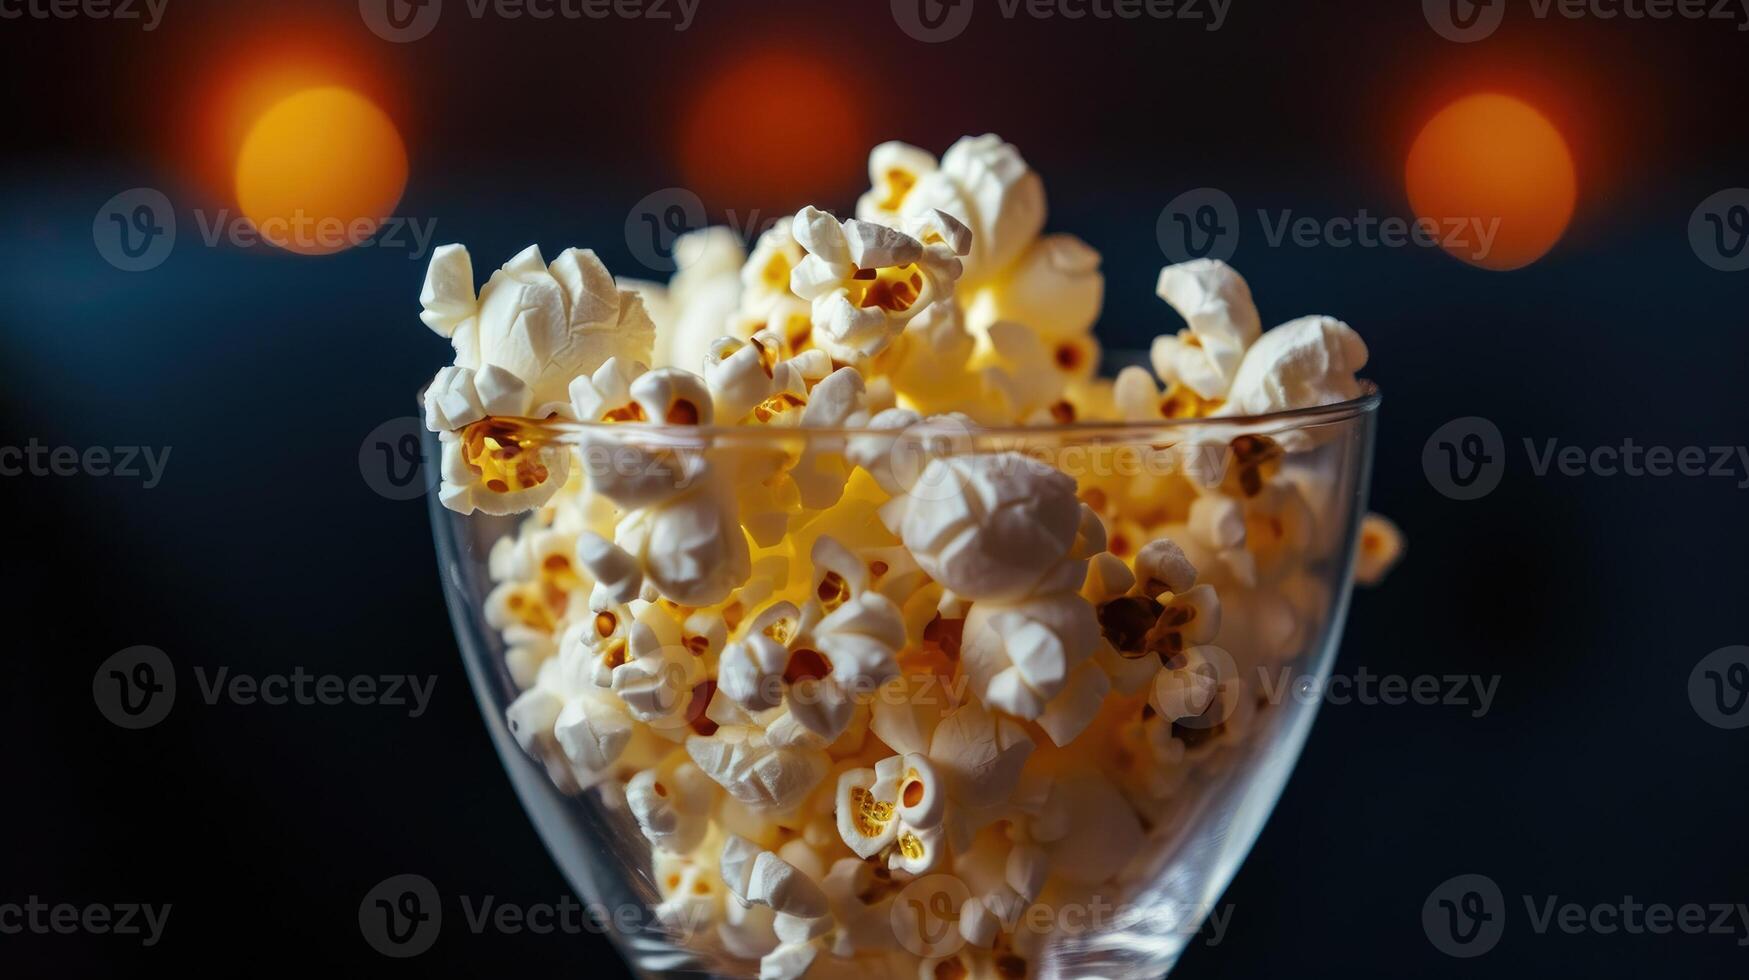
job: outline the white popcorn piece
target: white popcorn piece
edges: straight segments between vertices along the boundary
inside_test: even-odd
[[[665,598],[684,606],[700,607],[717,604],[748,579],[751,573],[750,551],[746,537],[727,504],[713,488],[704,486],[629,514],[615,533],[618,545],[635,557],[643,571],[645,582]]]
[[[1061,593],[1008,604],[986,601],[974,603],[965,622],[961,661],[976,694],[992,707],[1024,719],[1039,719],[1049,702],[1064,691],[1069,675],[1091,657],[1100,639],[1100,626],[1092,605],[1075,593]],[[1078,715],[1080,708],[1064,709]]]
[[[740,273],[742,286],[741,311],[754,319],[768,318],[774,311],[796,298],[790,289],[791,274],[807,254],[795,238],[789,222],[779,222],[761,234]]]
[[[471,258],[464,245],[448,244],[437,247],[433,252],[420,297],[422,322],[442,337],[450,338],[463,322],[477,315],[478,311]]]
[[[627,784],[625,794],[628,805],[641,831],[654,847],[675,855],[687,854],[698,847],[709,827],[709,808],[711,797],[697,782],[705,778],[691,763],[683,763],[666,773],[657,769],[647,769],[637,774]]]
[[[427,388],[424,396],[425,424],[430,431],[439,432],[457,430],[484,418],[487,413],[474,386],[474,372],[469,369],[452,365],[441,369]]]
[[[697,861],[658,850],[653,856],[653,871],[661,901],[651,909],[663,928],[682,942],[690,942],[720,918],[725,894],[717,875],[711,868]]]
[[[778,914],[804,918],[816,918],[827,915],[829,909],[825,894],[819,886],[794,866],[774,853],[731,833],[726,840],[720,861],[721,875],[726,887],[738,898],[751,904],[766,906]]]
[[[799,421],[803,428],[849,428],[862,426],[868,419],[866,387],[862,375],[853,368],[845,367],[837,370],[815,385]],[[848,481],[849,465],[840,448],[844,444],[839,440],[810,439],[790,474],[797,487],[802,506],[811,510],[825,509],[838,502]]]
[[[1013,847],[1009,852],[1005,873],[1006,884],[1028,903],[1035,901],[1042,891],[1050,870],[1048,856],[1043,849],[1035,845],[1020,844]]]
[[[1067,746],[1085,730],[1099,712],[1112,686],[1111,680],[1098,663],[1087,662],[1071,671],[1062,691],[1056,697],[1049,700],[1036,721],[1056,746]]]
[[[629,394],[642,411],[646,420],[671,425],[711,425],[713,420],[713,405],[708,387],[702,378],[690,372],[676,368],[659,368],[639,375],[629,386]]]
[[[831,919],[836,925],[832,937],[831,953],[836,957],[847,958],[862,952],[893,949],[897,946],[890,915],[895,892],[878,887],[873,867],[868,861],[844,857],[833,864],[822,885],[822,889],[827,895]]]
[[[775,914],[769,908],[750,904],[730,893],[723,902],[723,921],[718,924],[717,935],[726,950],[732,955],[740,958],[757,960],[775,949],[778,944],[774,929]]]
[[[944,155],[938,172],[943,179],[922,179],[906,205],[916,214],[927,208],[938,208],[960,219],[973,233],[973,246],[965,261],[968,283],[978,283],[1003,273],[1038,237],[1047,216],[1042,178],[1028,166],[1016,148],[992,134],[960,139]],[[960,213],[955,207],[964,207],[967,213]]]
[[[1158,281],[1156,293],[1181,315],[1189,326],[1178,334],[1157,337],[1150,352],[1155,371],[1164,382],[1181,383],[1206,400],[1225,398],[1249,347],[1260,337],[1261,323],[1247,283],[1237,272],[1220,260],[1200,259],[1163,268]]]
[[[927,465],[903,513],[900,533],[905,545],[930,576],[955,593],[973,600],[1009,601],[1025,597],[1068,556],[1076,541],[1082,517],[1074,479],[1018,453],[998,453],[932,459]],[[923,494],[933,499],[916,499]]]
[[[576,544],[576,559],[596,579],[596,594],[606,597],[614,604],[626,604],[639,597],[643,585],[642,570],[632,555],[601,536],[592,532],[584,532],[578,536]]]
[[[730,228],[715,226],[685,233],[674,240],[673,255],[677,270],[667,289],[670,311],[663,329],[658,332],[649,365],[695,369],[709,343],[721,334],[743,299],[740,272],[745,255],[738,235]]]
[[[632,396],[631,386],[647,369],[643,364],[610,356],[593,374],[580,376],[571,382],[568,389],[573,414],[579,422],[620,422],[647,421],[642,408]]]
[[[568,249],[547,265],[537,246],[530,246],[492,275],[480,292],[472,321],[454,322],[451,339],[456,351],[455,365],[473,370],[481,402],[491,416],[540,418],[554,413],[570,415],[568,387],[573,378],[592,373],[611,356],[648,364],[655,330],[638,294],[620,289],[592,250]],[[433,312],[443,323],[453,322],[462,297],[457,289],[428,282],[440,302]],[[436,279],[449,282],[459,269],[452,252],[433,258]]]
[[[612,669],[611,688],[634,718],[649,725],[658,733],[677,738],[685,734],[693,689],[704,679],[702,664],[679,641],[677,625],[663,616],[652,616],[633,623],[629,630],[628,660]],[[652,626],[659,623],[665,627],[661,635]]]
[[[991,714],[974,701],[961,706],[943,718],[932,734],[929,757],[946,783],[952,799],[972,808],[989,808],[1007,798],[1017,785],[1022,768],[1035,746],[1019,722]]]
[[[1188,592],[1197,581],[1197,571],[1178,544],[1167,538],[1160,538],[1149,542],[1141,548],[1136,557],[1136,572],[1137,584],[1144,594],[1154,598],[1165,592],[1178,593]]]
[[[1016,262],[1001,278],[978,292],[971,302],[968,317],[976,330],[1001,320],[1019,322],[1046,339],[1071,339],[1089,333],[1103,304],[1104,283],[1100,254],[1080,238],[1066,234],[1052,234],[1034,240]]]
[[[536,687],[525,691],[506,709],[506,727],[525,752],[540,759],[546,750],[558,748],[553,728],[564,707],[564,701],[555,692]]]
[[[858,199],[856,211],[857,217],[865,221],[897,225],[910,213],[905,206],[910,194],[924,176],[938,170],[938,162],[933,155],[916,147],[897,141],[889,141],[876,146],[870,153],[868,166],[871,188]]]
[[[980,370],[988,399],[1000,404],[1004,421],[1024,421],[1042,416],[1048,417],[1049,407],[1061,400],[1067,379],[1055,366],[1052,353],[1033,330],[1016,322],[1002,321],[988,325],[986,333],[989,343],[984,354],[973,359],[972,364]]]
[[[723,727],[711,736],[694,736],[687,739],[686,751],[702,771],[726,790],[730,796],[747,806],[769,811],[787,812],[799,805],[827,774],[828,764],[824,753],[817,750],[775,747],[759,729]]]
[[[1218,664],[1220,655],[1214,647],[1194,646],[1183,651],[1179,664],[1159,671],[1150,694],[1149,702],[1162,717],[1173,722],[1202,715],[1213,702],[1222,680]]]
[[[818,346],[839,360],[856,361],[881,353],[904,328],[905,323],[937,302],[951,302],[953,286],[961,271],[960,260],[947,242],[927,245],[893,228],[854,219],[842,223],[810,206],[795,217],[792,232],[808,254],[792,271],[790,290],[812,304],[813,340]],[[936,219],[940,226],[954,221],[945,215]]]
[[[762,958],[760,962],[759,980],[798,980],[807,975],[821,952],[819,947],[812,943],[782,945]]]
[[[1134,809],[1110,781],[1090,766],[1065,772],[1053,790],[1053,797],[1061,797],[1068,811],[1068,822],[1075,829],[1059,840],[1044,845],[1052,869],[1067,882],[1091,885],[1098,885],[1115,875],[1143,850],[1144,834]]]
[[[1347,324],[1328,316],[1310,316],[1290,321],[1265,332],[1247,351],[1236,372],[1219,415],[1255,415],[1334,404],[1360,397],[1361,387],[1355,375],[1367,363],[1368,353],[1365,343]],[[1292,451],[1298,448],[1283,437],[1283,445]]]
[[[636,727],[621,702],[607,693],[586,690],[578,693],[567,701],[554,723],[554,736],[584,786],[605,778],[629,745]]]
[[[1401,558],[1404,548],[1404,537],[1395,523],[1380,514],[1368,513],[1363,519],[1356,546],[1354,577],[1357,583],[1368,586],[1379,584]]]
[[[477,511],[498,516],[522,513],[543,506],[557,494],[569,478],[573,454],[567,447],[550,443],[514,421],[486,418],[470,424],[458,432],[444,431],[439,434],[441,450],[439,498],[446,508],[465,515]]]

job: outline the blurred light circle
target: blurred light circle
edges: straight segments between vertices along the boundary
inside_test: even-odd
[[[408,172],[407,154],[398,130],[386,114],[365,97],[342,87],[323,87],[298,92],[272,105],[254,121],[239,151],[234,175],[239,209],[271,244],[302,254],[326,254],[354,247],[370,237],[383,219],[391,216],[404,190]]]

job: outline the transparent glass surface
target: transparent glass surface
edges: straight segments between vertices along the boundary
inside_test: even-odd
[[[1334,660],[1348,603],[1357,533],[1365,509],[1378,395],[1370,386],[1363,398],[1340,405],[1268,416],[1135,424],[1082,424],[1048,428],[934,431],[894,440],[887,455],[895,469],[921,470],[934,457],[1014,452],[1075,477],[1081,498],[1117,510],[1149,507],[1148,493],[1161,493],[1163,512],[1183,505],[1185,469],[1245,505],[1253,540],[1272,534],[1298,536],[1292,554],[1260,554],[1260,571],[1280,587],[1223,590],[1221,696],[1206,715],[1172,728],[1188,750],[1170,774],[1140,774],[1139,782],[1165,785],[1165,798],[1146,813],[1142,844],[1092,907],[1079,895],[1078,915],[1054,914],[1031,945],[1024,975],[1047,977],[1158,977],[1170,970],[1250,850],[1300,754],[1320,700],[1294,692],[1321,688]],[[522,803],[559,867],[584,901],[612,917],[607,933],[635,972],[643,976],[757,977],[758,961],[733,956],[709,930],[679,936],[651,912],[664,895],[652,872],[650,847],[627,812],[620,786],[612,779],[586,791],[568,791],[564,762],[525,754],[505,722],[506,709],[520,692],[501,637],[482,613],[493,584],[487,558],[495,542],[514,533],[522,518],[464,517],[445,509],[433,493],[430,502],[440,573],[455,633],[488,729]],[[843,451],[849,439],[868,434],[784,427],[573,426],[565,437],[583,445],[626,447],[671,459],[692,454],[722,470]],[[1253,514],[1248,494],[1291,483],[1306,506],[1285,519],[1290,523],[1310,515],[1310,525],[1282,531],[1282,513],[1266,507]],[[1133,524],[1108,520],[1111,552],[1140,546],[1119,538]],[[427,434],[427,459],[439,458],[438,440]],[[574,458],[588,471],[587,449]]]

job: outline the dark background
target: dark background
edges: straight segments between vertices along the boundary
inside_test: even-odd
[[[441,603],[424,503],[384,500],[359,475],[359,444],[381,422],[412,414],[414,393],[449,353],[415,318],[424,259],[374,247],[318,258],[202,244],[191,213],[229,204],[216,108],[255,64],[291,62],[370,94],[396,119],[412,163],[399,214],[437,220],[438,242],[467,242],[481,276],[526,244],[594,246],[617,273],[645,277],[622,232],[634,203],[662,187],[693,187],[715,215],[777,215],[809,200],[846,209],[864,186],[863,152],[896,137],[939,151],[964,132],[1000,132],[1046,176],[1053,229],[1076,231],[1103,252],[1109,297],[1099,331],[1111,346],[1138,346],[1175,323],[1153,294],[1159,210],[1181,190],[1216,185],[1249,209],[1408,215],[1401,164],[1420,122],[1455,95],[1494,89],[1529,98],[1568,135],[1579,173],[1579,206],[1567,234],[1546,258],[1515,273],[1484,272],[1432,249],[1267,246],[1251,221],[1234,257],[1270,324],[1312,311],[1340,315],[1365,336],[1385,395],[1373,500],[1407,530],[1409,557],[1381,589],[1356,595],[1337,672],[1498,675],[1498,696],[1485,718],[1456,705],[1327,706],[1275,815],[1223,900],[1236,906],[1224,942],[1194,944],[1174,976],[1742,976],[1749,936],[1535,935],[1521,896],[1585,904],[1749,902],[1747,731],[1709,726],[1688,701],[1689,671],[1713,649],[1746,642],[1743,478],[1536,476],[1521,444],[1713,446],[1745,442],[1746,274],[1714,271],[1689,246],[1688,216],[1712,192],[1748,183],[1749,35],[1724,22],[1538,19],[1518,0],[1493,38],[1462,46],[1439,37],[1416,3],[1233,3],[1226,24],[1005,20],[984,0],[963,37],[933,46],[911,40],[883,2],[703,2],[692,29],[623,21],[474,21],[453,8],[427,39],[390,45],[366,30],[355,2],[171,2],[157,31],[109,21],[0,20],[9,135],[0,187],[1,444],[172,447],[164,479],[4,478],[9,637],[0,660],[0,736],[9,791],[1,808],[0,901],[173,903],[167,933],[155,949],[118,936],[0,936],[0,971],[12,976],[127,975],[198,966],[229,972],[499,974],[510,968],[617,976],[620,966],[599,936],[474,935],[453,924],[421,959],[383,960],[359,937],[358,900],[386,875],[414,871],[443,890],[528,906],[567,892],[516,800],[482,728]],[[436,675],[435,700],[421,719],[382,707],[207,706],[195,695],[193,665],[237,671]],[[184,685],[169,720],[139,733],[110,726],[91,703],[95,665],[134,643],[164,649]],[[118,272],[93,247],[92,217],[114,193],[158,187],[177,204],[180,239],[168,261],[147,273]],[[1453,960],[1429,943],[1420,909],[1436,885],[1462,872],[1491,876],[1508,899],[1505,939],[1485,957]],[[1431,433],[1460,415],[1493,420],[1510,457],[1498,490],[1468,503],[1436,493],[1419,463]]]

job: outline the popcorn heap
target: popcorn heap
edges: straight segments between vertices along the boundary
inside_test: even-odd
[[[476,295],[470,255],[455,244],[436,251],[422,293],[423,321],[456,349],[426,393],[426,423],[442,437],[442,503],[460,512],[530,515],[492,550],[486,619],[504,635],[509,669],[524,692],[508,711],[513,733],[567,791],[601,786],[648,838],[659,916],[691,941],[760,962],[762,977],[871,973],[942,978],[1028,975],[1045,936],[1021,925],[1029,906],[1119,897],[1149,838],[1167,832],[1191,775],[1245,736],[1258,705],[1236,664],[1281,663],[1304,650],[1330,604],[1316,567],[1339,557],[1342,512],[1329,471],[1295,461],[1293,445],[1248,435],[1221,446],[1229,466],[1186,466],[1167,474],[1068,473],[1016,452],[954,450],[981,426],[1251,415],[1353,400],[1368,351],[1355,331],[1331,317],[1305,317],[1264,332],[1245,280],[1218,260],[1166,267],[1157,290],[1188,326],[1154,342],[1152,366],[1097,380],[1098,346],[1090,333],[1104,294],[1099,254],[1073,235],[1046,235],[1043,184],[1012,146],[989,136],[961,140],[941,159],[897,142],[876,147],[853,221],[808,208],[760,236],[749,256],[725,228],[681,239],[681,270],[668,286],[615,280],[592,251],[568,249],[549,264],[532,245],[494,273]],[[938,874],[966,898],[943,915],[964,942],[941,948],[907,927],[906,886]],[[698,451],[674,433],[765,428],[774,438]],[[1399,539],[1382,524],[1369,540],[1368,574],[1383,574]],[[554,423],[581,423],[572,442],[553,438]]]

